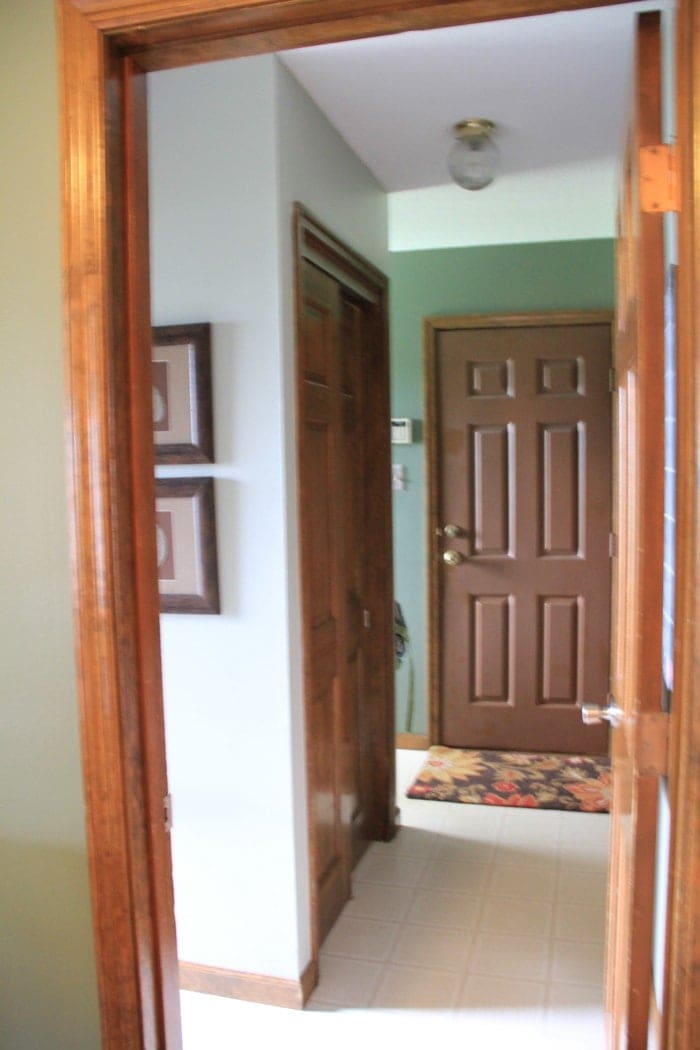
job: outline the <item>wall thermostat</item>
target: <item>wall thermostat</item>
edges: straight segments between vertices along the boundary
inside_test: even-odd
[[[391,444],[412,444],[413,440],[413,432],[412,419],[403,417],[395,417],[391,419]]]

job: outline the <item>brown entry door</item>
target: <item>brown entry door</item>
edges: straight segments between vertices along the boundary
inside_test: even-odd
[[[437,512],[434,517],[433,557],[438,578],[440,741],[446,745],[547,751],[601,753],[607,750],[607,729],[582,724],[580,707],[584,699],[605,697],[609,680],[611,478],[610,415],[610,317],[600,314],[493,319],[453,319],[435,323],[433,360],[435,391]]]

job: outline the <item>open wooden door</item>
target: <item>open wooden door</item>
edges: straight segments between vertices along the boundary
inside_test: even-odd
[[[618,385],[615,508],[618,554],[614,564],[613,657],[611,706],[601,714],[611,721],[614,784],[607,973],[609,1046],[615,1050],[644,1050],[647,1044],[650,993],[658,782],[665,765],[667,717],[661,710],[662,686],[661,632],[662,607],[664,426],[663,411],[664,291],[663,218],[655,202],[642,202],[640,159],[661,142],[661,46],[659,13],[653,12],[638,16],[635,101],[625,165],[619,220],[617,329],[614,349]]]

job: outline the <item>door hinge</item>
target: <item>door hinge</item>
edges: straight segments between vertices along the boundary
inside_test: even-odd
[[[613,532],[609,532],[609,557],[613,558],[617,556],[617,535]]]
[[[663,776],[668,773],[668,760],[670,715],[665,712],[640,713],[634,721],[634,736],[633,753],[636,757],[636,772],[640,775]]]
[[[166,832],[170,832],[172,828],[172,799],[169,793],[163,797],[163,809],[164,827]]]
[[[363,609],[363,626],[366,630],[371,628],[371,615],[369,609]]]
[[[616,376],[616,370],[613,366],[609,370],[609,392],[613,392],[617,389]]]
[[[677,148],[672,145],[659,144],[639,147],[639,186],[641,211],[647,213],[660,213],[680,210],[680,190]]]

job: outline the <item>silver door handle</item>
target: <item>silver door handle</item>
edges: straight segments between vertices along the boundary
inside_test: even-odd
[[[619,706],[613,697],[609,695],[606,706],[592,703],[584,703],[581,709],[582,719],[585,725],[599,725],[606,721],[614,728],[622,724],[624,714],[623,709]]]
[[[443,561],[449,566],[456,566],[465,561],[465,557],[457,551],[453,550],[447,550],[443,552],[442,557]]]

